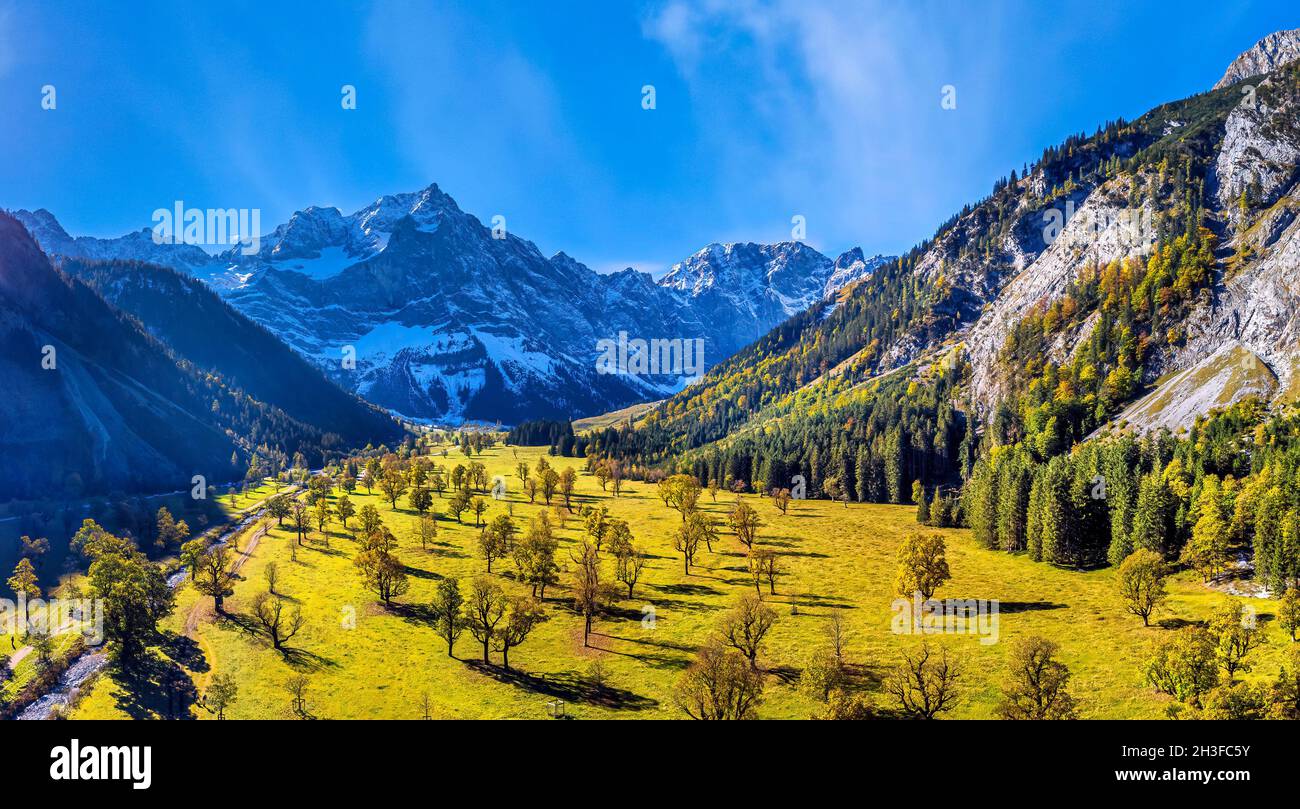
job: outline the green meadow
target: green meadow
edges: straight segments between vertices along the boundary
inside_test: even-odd
[[[513,671],[504,671],[497,653],[483,666],[481,648],[467,632],[450,655],[428,620],[428,606],[441,577],[457,577],[466,591],[472,577],[485,574],[487,565],[477,554],[472,511],[457,521],[441,513],[436,544],[422,550],[416,534],[418,515],[400,499],[397,510],[361,486],[352,497],[357,507],[373,503],[400,542],[396,551],[410,576],[410,590],[387,609],[364,587],[352,561],[358,544],[338,523],[295,550],[293,531],[273,524],[244,560],[224,617],[214,614],[212,600],[183,585],[156,652],[156,666],[128,677],[111,670],[100,676],[71,712],[74,718],[165,717],[181,676],[201,695],[215,674],[231,674],[240,688],[227,718],[292,718],[288,680],[307,676],[307,713],[328,719],[421,718],[427,709],[433,718],[546,718],[548,703],[561,699],[575,718],[684,718],[673,702],[674,684],[726,609],[752,587],[741,543],[725,528],[711,553],[702,548],[689,576],[669,537],[681,516],[663,505],[652,485],[629,480],[617,499],[582,472],[574,505],[604,506],[630,524],[637,545],[651,556],[633,599],[622,597],[597,619],[589,648],[583,646],[582,617],[571,608],[569,553],[585,531],[576,514],[560,529],[561,584],[545,594],[548,618],[509,656]],[[928,635],[961,659],[961,702],[949,718],[993,717],[1011,639],[1035,633],[1056,641],[1085,718],[1160,718],[1169,700],[1143,684],[1143,666],[1153,643],[1175,627],[1203,620],[1225,598],[1184,573],[1172,579],[1167,607],[1148,628],[1124,610],[1115,594],[1113,569],[1080,573],[977,547],[965,529],[943,530],[952,578],[935,597],[1000,601],[996,643],[983,643],[976,634]],[[745,496],[763,517],[758,544],[778,553],[783,571],[773,596],[763,586],[763,597],[779,614],[758,661],[766,677],[760,718],[808,718],[819,704],[798,688],[799,674],[810,654],[825,647],[829,613],[840,610],[848,630],[846,652],[855,690],[888,707],[880,679],[920,637],[892,632],[896,550],[917,528],[912,507],[796,501],[785,516],[766,498]],[[306,624],[281,652],[253,629],[250,602],[266,588],[265,568],[273,562],[280,577],[275,590],[301,609]],[[477,459],[509,482],[505,501],[492,501],[485,520],[510,510],[520,528],[545,505],[528,503],[513,473],[519,459],[534,465],[545,449],[496,446]],[[1251,654],[1249,678],[1272,679],[1290,642],[1272,620],[1272,602],[1249,599],[1264,622],[1267,643]],[[527,594],[508,559],[495,563],[493,577],[511,594]],[[705,492],[700,506],[721,520],[735,497],[719,491],[716,504]],[[453,447],[436,462],[451,466],[467,460]],[[581,459],[548,458],[556,469],[582,466]],[[197,719],[215,717],[199,704],[187,709]],[[256,526],[240,538],[239,549],[248,552]],[[613,561],[606,559],[601,573],[613,582]],[[434,511],[443,512],[447,501],[434,496]]]

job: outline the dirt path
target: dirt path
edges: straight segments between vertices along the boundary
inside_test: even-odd
[[[231,569],[233,573],[238,573],[244,564],[255,552],[262,538],[265,537],[270,527],[270,521],[268,520],[259,524],[247,541],[245,548],[241,550]],[[184,630],[185,635],[193,639],[199,623],[203,616],[211,613],[212,609],[206,600],[200,599],[192,608],[187,618]]]

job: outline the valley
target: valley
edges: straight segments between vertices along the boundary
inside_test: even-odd
[[[1300,62],[1300,29],[1268,35],[1189,94],[1049,143],[896,257],[852,247],[832,258],[800,239],[712,242],[658,271],[600,271],[463,209],[439,184],[380,197],[348,214],[334,206],[306,206],[243,249],[165,242],[146,229],[115,238],[72,235],[43,207],[0,213],[0,561],[19,608],[7,610],[10,657],[0,665],[0,713],[76,719],[1300,719]],[[25,621],[28,603],[88,598],[105,608],[105,643],[86,654],[82,638]],[[55,687],[69,664],[81,688]]]
[[[158,667],[179,665],[200,695],[216,674],[231,674],[240,685],[239,696],[227,718],[292,719],[287,681],[300,674],[307,677],[309,713],[325,719],[419,719],[427,695],[434,718],[546,718],[548,701],[562,700],[571,718],[686,718],[673,702],[674,686],[702,641],[741,594],[753,591],[742,544],[725,528],[711,553],[704,550],[688,576],[668,537],[681,517],[663,505],[652,486],[630,481],[617,499],[590,474],[578,476],[573,507],[607,507],[612,517],[626,520],[649,561],[633,598],[617,597],[596,619],[590,646],[583,646],[582,617],[571,609],[572,553],[586,530],[577,514],[556,530],[561,565],[570,568],[543,600],[548,619],[510,655],[512,671],[506,673],[496,652],[484,667],[479,647],[467,633],[456,642],[453,659],[430,623],[428,608],[443,577],[459,578],[463,588],[486,571],[471,513],[460,523],[446,513],[446,498],[435,497],[437,539],[421,548],[417,513],[400,502],[398,510],[361,488],[349,495],[358,506],[373,505],[397,537],[396,553],[408,569],[412,589],[386,608],[363,588],[353,563],[358,542],[337,524],[328,529],[328,546],[314,529],[292,559],[293,531],[273,525],[242,568],[224,617],[212,614],[211,599],[184,585],[170,618],[163,623]],[[1036,633],[1058,643],[1084,718],[1160,718],[1171,701],[1143,684],[1143,668],[1151,645],[1184,624],[1205,619],[1224,597],[1185,573],[1175,578],[1167,608],[1149,628],[1125,610],[1116,593],[1114,571],[1077,572],[1044,568],[1028,559],[979,548],[966,530],[944,529],[953,577],[938,597],[1001,599],[999,643],[984,646],[974,635],[926,636],[951,648],[962,659],[961,701],[951,718],[993,718],[1013,640]],[[767,498],[745,495],[763,520],[756,546],[773,550],[783,562],[775,593],[763,598],[778,614],[759,661],[767,679],[759,717],[805,719],[822,710],[819,699],[800,690],[799,677],[810,654],[825,647],[830,614],[838,609],[846,626],[845,656],[853,689],[884,710],[891,704],[880,682],[920,637],[892,633],[895,557],[904,537],[917,531],[914,507],[800,501],[783,516]],[[167,699],[153,679],[125,681],[107,671],[71,712],[72,718],[142,718],[166,716]],[[545,458],[559,469],[575,463],[539,449],[496,446],[478,456],[490,473],[510,480],[508,499],[491,502],[484,521],[511,511],[521,527],[546,508],[518,492],[515,466]],[[265,570],[272,563],[279,574],[275,590],[304,613],[304,627],[278,652],[253,627],[250,603],[266,587]],[[1252,599],[1268,637],[1247,679],[1271,680],[1289,642],[1275,620],[1275,601]],[[491,577],[514,596],[528,593],[505,558]],[[704,494],[701,510],[722,519],[732,498],[720,492],[717,504]],[[455,465],[465,458],[444,459],[435,445],[430,460]],[[212,719],[212,712],[195,705],[194,717]],[[654,608],[653,628],[644,623],[647,605]]]

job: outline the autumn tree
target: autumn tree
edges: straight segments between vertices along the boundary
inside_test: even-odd
[[[157,622],[172,610],[175,595],[160,567],[147,559],[130,540],[113,536],[88,519],[79,533],[82,551],[91,559],[88,574],[90,596],[103,601],[104,634],[118,663],[129,670],[144,657],[148,639],[157,631]]]
[[[687,715],[696,720],[744,720],[757,718],[757,709],[760,704],[763,690],[763,678],[738,652],[726,650],[718,641],[711,641],[700,649],[695,658],[678,681],[674,693],[674,701]]]
[[[328,535],[327,530],[333,518],[333,511],[327,499],[322,499],[317,502],[312,511],[312,515],[325,542],[328,546]]]
[[[778,554],[771,550],[765,549],[760,549],[753,554],[756,559],[759,572],[761,576],[769,584],[769,595],[775,595],[775,584],[777,579],[783,572]]]
[[[508,603],[502,588],[492,580],[484,575],[474,578],[465,606],[464,624],[471,634],[482,646],[484,665],[489,663],[489,651],[499,624],[506,614]]]
[[[1158,691],[1169,695],[1182,702],[1194,703],[1217,684],[1218,678],[1214,639],[1208,631],[1199,627],[1186,627],[1158,643],[1146,666],[1146,680]]]
[[[1279,625],[1286,631],[1292,641],[1296,641],[1297,631],[1300,631],[1300,593],[1294,586],[1287,589],[1279,603],[1278,614]]]
[[[688,515],[695,510],[702,489],[698,480],[693,476],[682,474],[676,474],[666,478],[658,484],[658,493],[665,506],[679,512],[684,523]]]
[[[436,541],[437,533],[437,526],[435,517],[433,515],[425,514],[420,517],[417,528],[417,532],[419,536],[422,550],[427,550],[428,546]]]
[[[1219,481],[1215,475],[1206,475],[1200,494],[1196,502],[1197,519],[1193,527],[1191,539],[1183,548],[1182,560],[1197,570],[1206,582],[1226,568],[1231,527],[1221,501]]]
[[[567,467],[561,472],[558,484],[558,488],[559,492],[563,498],[566,509],[572,510],[572,499],[576,485],[577,477],[575,470],[571,467]]]
[[[40,598],[41,594],[38,577],[30,559],[22,557],[16,565],[12,575],[8,580],[8,585],[18,598],[26,603],[31,600]],[[31,609],[29,603],[25,610]]]
[[[188,537],[190,530],[185,521],[175,521],[170,511],[166,507],[162,507],[157,511],[155,545],[160,548],[181,542]]]
[[[227,673],[222,673],[214,676],[204,694],[204,703],[210,710],[215,711],[218,720],[223,720],[225,711],[231,707],[238,699],[238,686],[233,677]]]
[[[460,615],[464,599],[460,591],[458,580],[449,576],[441,579],[436,591],[431,610],[435,632],[447,643],[447,652],[449,657],[453,656],[454,644],[466,627],[465,619]]]
[[[907,598],[918,592],[923,599],[929,600],[940,586],[951,578],[946,558],[946,547],[944,537],[939,534],[913,534],[905,541],[898,554],[898,570],[895,582],[895,591],[899,595]]]
[[[496,560],[510,555],[515,543],[514,538],[517,532],[512,519],[507,515],[503,514],[498,516],[488,525],[483,528],[478,539],[478,549],[481,556],[487,561],[487,573],[492,573],[492,564]]]
[[[540,488],[545,501],[548,506],[552,505],[552,500],[560,485],[560,475],[549,467],[540,472]]]
[[[1142,548],[1132,553],[1120,564],[1116,579],[1121,598],[1128,611],[1142,618],[1145,626],[1149,626],[1150,617],[1167,597],[1165,580],[1166,572],[1164,561],[1158,553]]]
[[[335,506],[335,513],[338,516],[345,531],[348,530],[347,521],[356,514],[356,507],[346,494],[339,497]]]
[[[457,490],[449,500],[447,508],[449,513],[460,523],[462,514],[470,508],[471,495],[466,491],[462,490]]]
[[[505,670],[510,671],[509,656],[510,649],[522,644],[535,627],[548,619],[544,610],[536,599],[529,597],[516,597],[509,600],[509,606],[504,623],[494,637],[495,648],[502,654],[502,663]]]
[[[475,517],[475,527],[481,526],[483,514],[488,510],[489,506],[486,500],[481,497],[474,497],[470,504],[470,509],[473,513]]]
[[[577,552],[570,555],[574,565],[574,582],[572,588],[575,608],[583,615],[584,627],[584,647],[589,646],[589,639],[594,619],[600,608],[603,593],[600,573],[599,554],[591,543],[583,541]]]
[[[396,556],[381,546],[365,547],[355,558],[354,562],[365,586],[376,594],[387,606],[391,606],[392,599],[407,592],[410,587],[409,577],[404,566]],[[386,527],[377,535],[382,536],[383,532],[387,532]]]
[[[903,660],[887,676],[883,689],[895,700],[900,712],[906,717],[920,719],[934,719],[938,714],[951,710],[959,699],[958,684],[961,678],[960,666],[942,646],[937,651],[926,641],[917,650],[903,654]]]
[[[619,545],[616,554],[616,578],[628,588],[628,599],[634,598],[634,589],[641,576],[646,562],[645,555],[629,542],[625,545]]]
[[[380,489],[386,501],[390,502],[392,510],[396,510],[397,501],[407,490],[407,480],[397,469],[391,469],[383,475],[379,482]]]
[[[673,548],[682,554],[685,575],[690,575],[690,567],[693,562],[703,535],[699,521],[692,519],[679,526],[673,533]],[[692,515],[700,516],[702,521],[702,515]]]
[[[1238,671],[1250,671],[1250,666],[1244,661],[1248,655],[1263,639],[1257,625],[1254,613],[1240,599],[1230,598],[1212,614],[1208,629],[1215,643],[1216,658],[1226,673],[1230,682]]]
[[[184,543],[180,549],[179,558],[181,562],[189,571],[189,577],[192,582],[197,578],[199,560],[207,547],[207,542],[204,538],[200,537]]]
[[[739,540],[748,550],[752,550],[754,544],[756,540],[758,530],[762,524],[761,520],[756,510],[744,502],[738,502],[736,506],[728,516],[728,522]]]
[[[310,515],[308,507],[302,500],[294,499],[290,505],[290,515],[291,523],[296,533],[298,544],[302,545],[304,536],[309,532],[310,520]]]
[[[286,610],[284,600],[268,591],[260,593],[253,599],[252,606],[254,618],[261,625],[276,650],[282,649],[284,644],[301,630],[304,620],[299,607],[295,605]]]
[[[1014,641],[1009,655],[1007,675],[1003,685],[1003,698],[997,709],[1000,718],[1014,720],[1053,720],[1078,718],[1075,700],[1068,691],[1070,673],[1067,667],[1055,659],[1057,645],[1039,636],[1026,636]]]
[[[764,639],[777,619],[776,613],[755,595],[747,593],[742,595],[734,607],[723,616],[719,629],[720,636],[730,645],[746,657],[752,667],[757,669],[757,659]]]
[[[280,494],[268,499],[266,508],[268,515],[276,519],[279,526],[283,526],[284,519],[290,515],[290,502],[292,498],[287,494]]]
[[[418,486],[410,491],[408,498],[408,503],[418,514],[423,515],[432,507],[433,502],[433,498],[430,490],[422,486]]]
[[[223,612],[224,598],[233,594],[233,585],[238,576],[234,570],[234,555],[229,546],[225,544],[213,544],[198,559],[195,587],[200,593],[214,598],[214,609],[219,613]]]
[[[554,536],[549,522],[543,513],[533,520],[523,538],[513,546],[512,555],[520,579],[531,585],[533,597],[544,598],[546,587],[558,581],[558,566],[555,559],[558,543]]]

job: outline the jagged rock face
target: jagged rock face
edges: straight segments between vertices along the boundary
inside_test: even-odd
[[[887,259],[850,251],[834,262],[802,243],[712,245],[679,265],[661,281],[630,269],[602,276],[562,252],[546,259],[531,242],[510,234],[492,232],[434,185],[417,192],[386,196],[349,216],[325,206],[304,209],[263,237],[254,256],[235,248],[215,257],[183,245],[154,245],[145,230],[143,241],[71,239],[47,212],[19,213],[59,255],[92,258],[146,258],[202,279],[345,387],[406,417],[455,422],[466,420],[515,422],[528,418],[593,414],[672,394],[686,384],[690,374],[612,375],[598,372],[599,341],[627,339],[704,340],[704,365],[716,364],[791,315],[871,272]]]
[[[1300,96],[1296,83],[1267,82],[1261,85],[1256,108],[1238,107],[1228,118],[1224,140],[1213,166],[1218,183],[1217,197],[1229,226],[1228,251],[1240,256],[1212,301],[1199,307],[1188,319],[1189,341],[1174,359],[1179,367],[1188,367],[1207,358],[1228,343],[1236,343],[1260,358],[1280,381],[1279,394],[1287,396],[1297,382],[1296,361],[1300,353],[1300,223],[1296,222],[1300,204]],[[1241,191],[1253,183],[1260,197],[1243,215],[1237,204]]]
[[[997,363],[998,354],[1011,331],[1035,307],[1058,299],[1086,267],[1103,265],[1130,256],[1146,255],[1156,239],[1153,230],[1142,225],[1150,221],[1150,209],[1134,210],[1126,206],[1128,179],[1114,179],[1091,191],[1081,190],[1056,202],[1050,209],[1025,213],[1014,230],[1015,238],[1005,239],[1004,250],[1024,263],[963,337],[973,369],[972,392],[977,402],[992,404],[1004,394],[1003,373]],[[1069,356],[1082,334],[1061,340],[1052,348],[1057,362]],[[1064,224],[1056,234],[1052,229],[1051,210],[1059,211]],[[1081,333],[1091,328],[1086,322]]]
[[[770,245],[744,244],[711,244],[673,267],[659,284],[689,297],[701,320],[721,328],[718,344],[742,347],[785,319],[806,309],[814,303],[869,273],[887,259],[877,256],[865,260],[860,250],[849,251],[834,262],[801,242],[786,242]]]
[[[1300,104],[1293,85],[1266,80],[1256,90],[1252,102],[1246,99],[1230,113],[1225,124],[1224,138],[1215,161],[1211,179],[1212,190],[1234,226],[1240,222],[1241,213],[1237,205],[1243,193],[1258,198],[1249,200],[1250,204],[1264,208],[1272,205],[1294,184],[1300,157]]]
[[[1229,67],[1214,89],[1221,89],[1244,79],[1263,74],[1300,59],[1300,28],[1295,30],[1274,32],[1261,40],[1250,49],[1238,56]]]
[[[831,297],[844,288],[864,278],[881,266],[892,259],[878,254],[871,257],[865,257],[861,248],[854,248],[840,255],[834,262],[829,277],[824,285],[822,293],[824,297]]]
[[[117,238],[107,239],[92,237],[71,237],[48,210],[40,209],[33,212],[20,210],[12,214],[28,231],[47,255],[73,257],[99,261],[108,260],[135,260],[168,266],[189,274],[205,274],[213,264],[213,257],[197,246],[184,244],[154,244],[152,230],[146,228]]]

